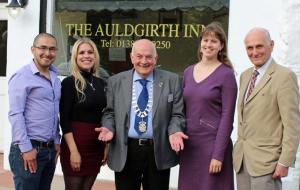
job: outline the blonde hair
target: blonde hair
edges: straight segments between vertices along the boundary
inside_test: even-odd
[[[201,42],[203,37],[208,35],[212,35],[216,37],[216,38],[220,40],[221,45],[223,45],[223,47],[219,52],[217,57],[219,61],[227,66],[232,69],[233,69],[233,66],[228,56],[227,40],[226,35],[219,22],[212,22],[211,24],[207,25],[200,35],[199,39],[198,56],[199,61],[202,61]]]
[[[100,57],[97,48],[95,44],[91,39],[85,37],[77,40],[74,44],[74,45],[72,49],[71,64],[71,73],[75,80],[75,87],[77,92],[77,96],[78,96],[80,102],[82,102],[84,101],[86,96],[84,92],[85,89],[87,84],[84,78],[81,73],[76,61],[77,59],[78,52],[79,48],[80,45],[85,44],[89,44],[92,48],[94,50],[95,58],[95,63],[90,72],[94,76],[99,77]]]

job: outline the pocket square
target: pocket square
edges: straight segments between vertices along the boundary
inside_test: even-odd
[[[169,94],[168,97],[168,102],[172,102],[173,100],[173,94]]]

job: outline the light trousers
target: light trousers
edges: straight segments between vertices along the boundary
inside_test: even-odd
[[[275,179],[275,181],[272,177],[273,173],[265,175],[256,177],[250,176],[250,175],[247,170],[246,166],[243,161],[242,166],[242,167],[239,173],[238,172],[236,176],[237,182],[237,190],[282,190],[282,184],[281,179]]]

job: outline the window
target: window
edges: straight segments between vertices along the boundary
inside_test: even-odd
[[[97,44],[101,59],[100,63],[103,69],[112,74],[132,68],[130,57],[131,46],[133,41],[140,38],[147,38],[153,41],[156,45],[159,57],[157,67],[177,73],[181,75],[187,66],[197,62],[198,37],[200,33],[205,26],[213,21],[219,21],[227,32],[228,26],[229,0],[184,0],[168,1],[164,0],[124,1],[117,1],[113,0],[101,1],[89,0],[91,1],[61,0],[57,0],[56,5],[54,35],[59,38],[59,52],[56,63],[62,75],[67,75],[69,66],[70,54],[72,46],[78,37],[83,36],[91,38]]]

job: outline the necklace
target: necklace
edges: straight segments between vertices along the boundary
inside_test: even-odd
[[[90,82],[87,80],[86,80],[88,84],[89,84],[93,91],[95,91],[96,90],[94,86],[93,85],[93,75],[91,78],[91,82]]]

